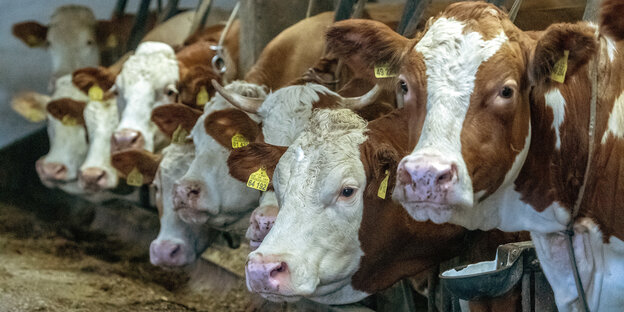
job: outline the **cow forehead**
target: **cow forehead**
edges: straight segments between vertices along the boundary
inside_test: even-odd
[[[366,122],[350,110],[345,109],[331,110],[324,109],[315,111],[308,126],[290,147],[280,161],[276,169],[280,179],[278,183],[283,184],[295,177],[306,179],[308,185],[324,182],[340,174],[347,172],[354,174],[358,170],[353,166],[360,162],[359,151],[359,145],[366,140]],[[360,164],[357,168],[364,168]],[[337,183],[341,181],[332,181]]]
[[[150,42],[145,42],[140,45],[136,53],[127,60],[124,64],[121,72],[117,78],[116,82],[118,86],[122,88],[132,85],[137,81],[142,80],[149,82],[154,89],[163,89],[167,84],[174,83],[179,79],[179,69],[176,57],[172,48],[164,43]]]
[[[167,180],[167,179],[172,181],[184,175],[188,169],[195,155],[194,146],[193,144],[169,144],[163,151],[163,157],[159,165],[159,171],[162,179]]]

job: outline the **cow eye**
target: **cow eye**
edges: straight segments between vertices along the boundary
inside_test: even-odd
[[[408,92],[408,87],[406,82],[402,80],[400,82],[400,87],[404,95],[405,94]]]
[[[92,45],[94,44],[94,41],[90,39],[87,41],[87,45],[91,46]]]
[[[508,99],[512,97],[513,95],[513,90],[511,87],[505,86],[500,90],[499,95],[503,98]]]
[[[342,189],[341,194],[342,197],[348,198],[352,196],[354,192],[354,189],[349,187],[346,187]]]

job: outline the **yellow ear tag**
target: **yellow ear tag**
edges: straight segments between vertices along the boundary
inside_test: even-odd
[[[383,63],[381,64],[375,64],[374,71],[376,79],[377,78],[384,78],[397,77],[396,73],[392,73],[388,64]]]
[[[203,85],[200,89],[199,93],[197,94],[196,101],[196,105],[201,106],[203,106],[209,101],[210,97],[205,87]]]
[[[134,167],[127,176],[126,181],[127,184],[131,186],[142,186],[143,184],[143,177],[142,175],[137,168],[138,167]]]
[[[103,97],[103,90],[97,85],[93,85],[88,91],[88,95],[91,101],[102,101]]]
[[[188,132],[183,128],[181,124],[180,124],[173,133],[172,136],[172,143],[184,143],[188,134]]]
[[[27,44],[31,47],[36,46],[39,42],[39,40],[33,35],[28,35],[26,38],[26,40]]]
[[[381,183],[380,184],[377,195],[378,195],[379,198],[385,199],[386,197],[387,190],[389,177],[389,172],[387,169],[385,172],[385,176]]]
[[[236,149],[239,148],[247,146],[249,143],[249,142],[244,136],[239,133],[238,133],[231,137],[232,144],[232,148]]]
[[[564,56],[557,61],[554,66],[551,75],[551,79],[560,83],[564,82],[567,69],[567,63],[569,54],[569,50],[564,50]]]
[[[260,168],[255,172],[250,175],[248,180],[247,183],[247,187],[262,191],[266,191],[270,182],[270,179],[267,174],[265,169],[264,168]]]
[[[112,34],[107,37],[107,38],[105,46],[108,48],[116,48],[118,45],[118,41],[117,37],[113,34]]]
[[[64,115],[61,121],[63,125],[68,126],[73,126],[77,125],[77,120],[74,118],[68,115]]]

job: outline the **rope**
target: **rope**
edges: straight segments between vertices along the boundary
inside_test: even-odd
[[[584,310],[584,311],[589,312],[590,310],[588,306],[586,295],[583,287],[574,252],[573,241],[574,232],[573,223],[579,212],[582,201],[585,191],[590,171],[593,156],[595,132],[596,114],[597,91],[598,59],[593,60],[591,87],[591,91],[590,114],[588,136],[589,135],[587,164],[585,170],[583,182],[579,190],[579,194],[574,205],[570,222],[567,227],[567,231],[563,232],[567,235],[568,252],[570,261],[573,266],[573,273],[578,295]]]

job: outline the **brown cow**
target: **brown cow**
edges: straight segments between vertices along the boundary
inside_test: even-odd
[[[575,235],[573,241],[577,265],[591,311],[619,310],[623,306],[624,238],[624,184],[620,182],[624,175],[624,121],[624,61],[620,54],[624,49],[624,26],[619,15],[624,9],[622,0],[612,0],[603,2],[600,28],[588,23],[554,24],[542,33],[525,33],[513,25],[502,11],[486,3],[464,2],[451,5],[436,19],[431,21],[425,32],[413,40],[398,36],[381,24],[367,21],[350,21],[337,24],[327,34],[335,53],[358,59],[364,68],[372,68],[373,64],[385,63],[397,73],[398,79],[388,79],[389,85],[398,84],[404,87],[406,105],[411,114],[410,135],[422,132],[412,153],[400,162],[394,195],[414,218],[439,223],[450,222],[474,229],[530,230],[542,267],[554,291],[559,311],[577,310],[580,304],[568,255],[566,236],[560,233],[572,222]],[[593,154],[588,154],[591,93],[595,94],[596,116]],[[579,199],[580,209],[576,216],[572,211]],[[582,184],[586,190],[580,200]]]

